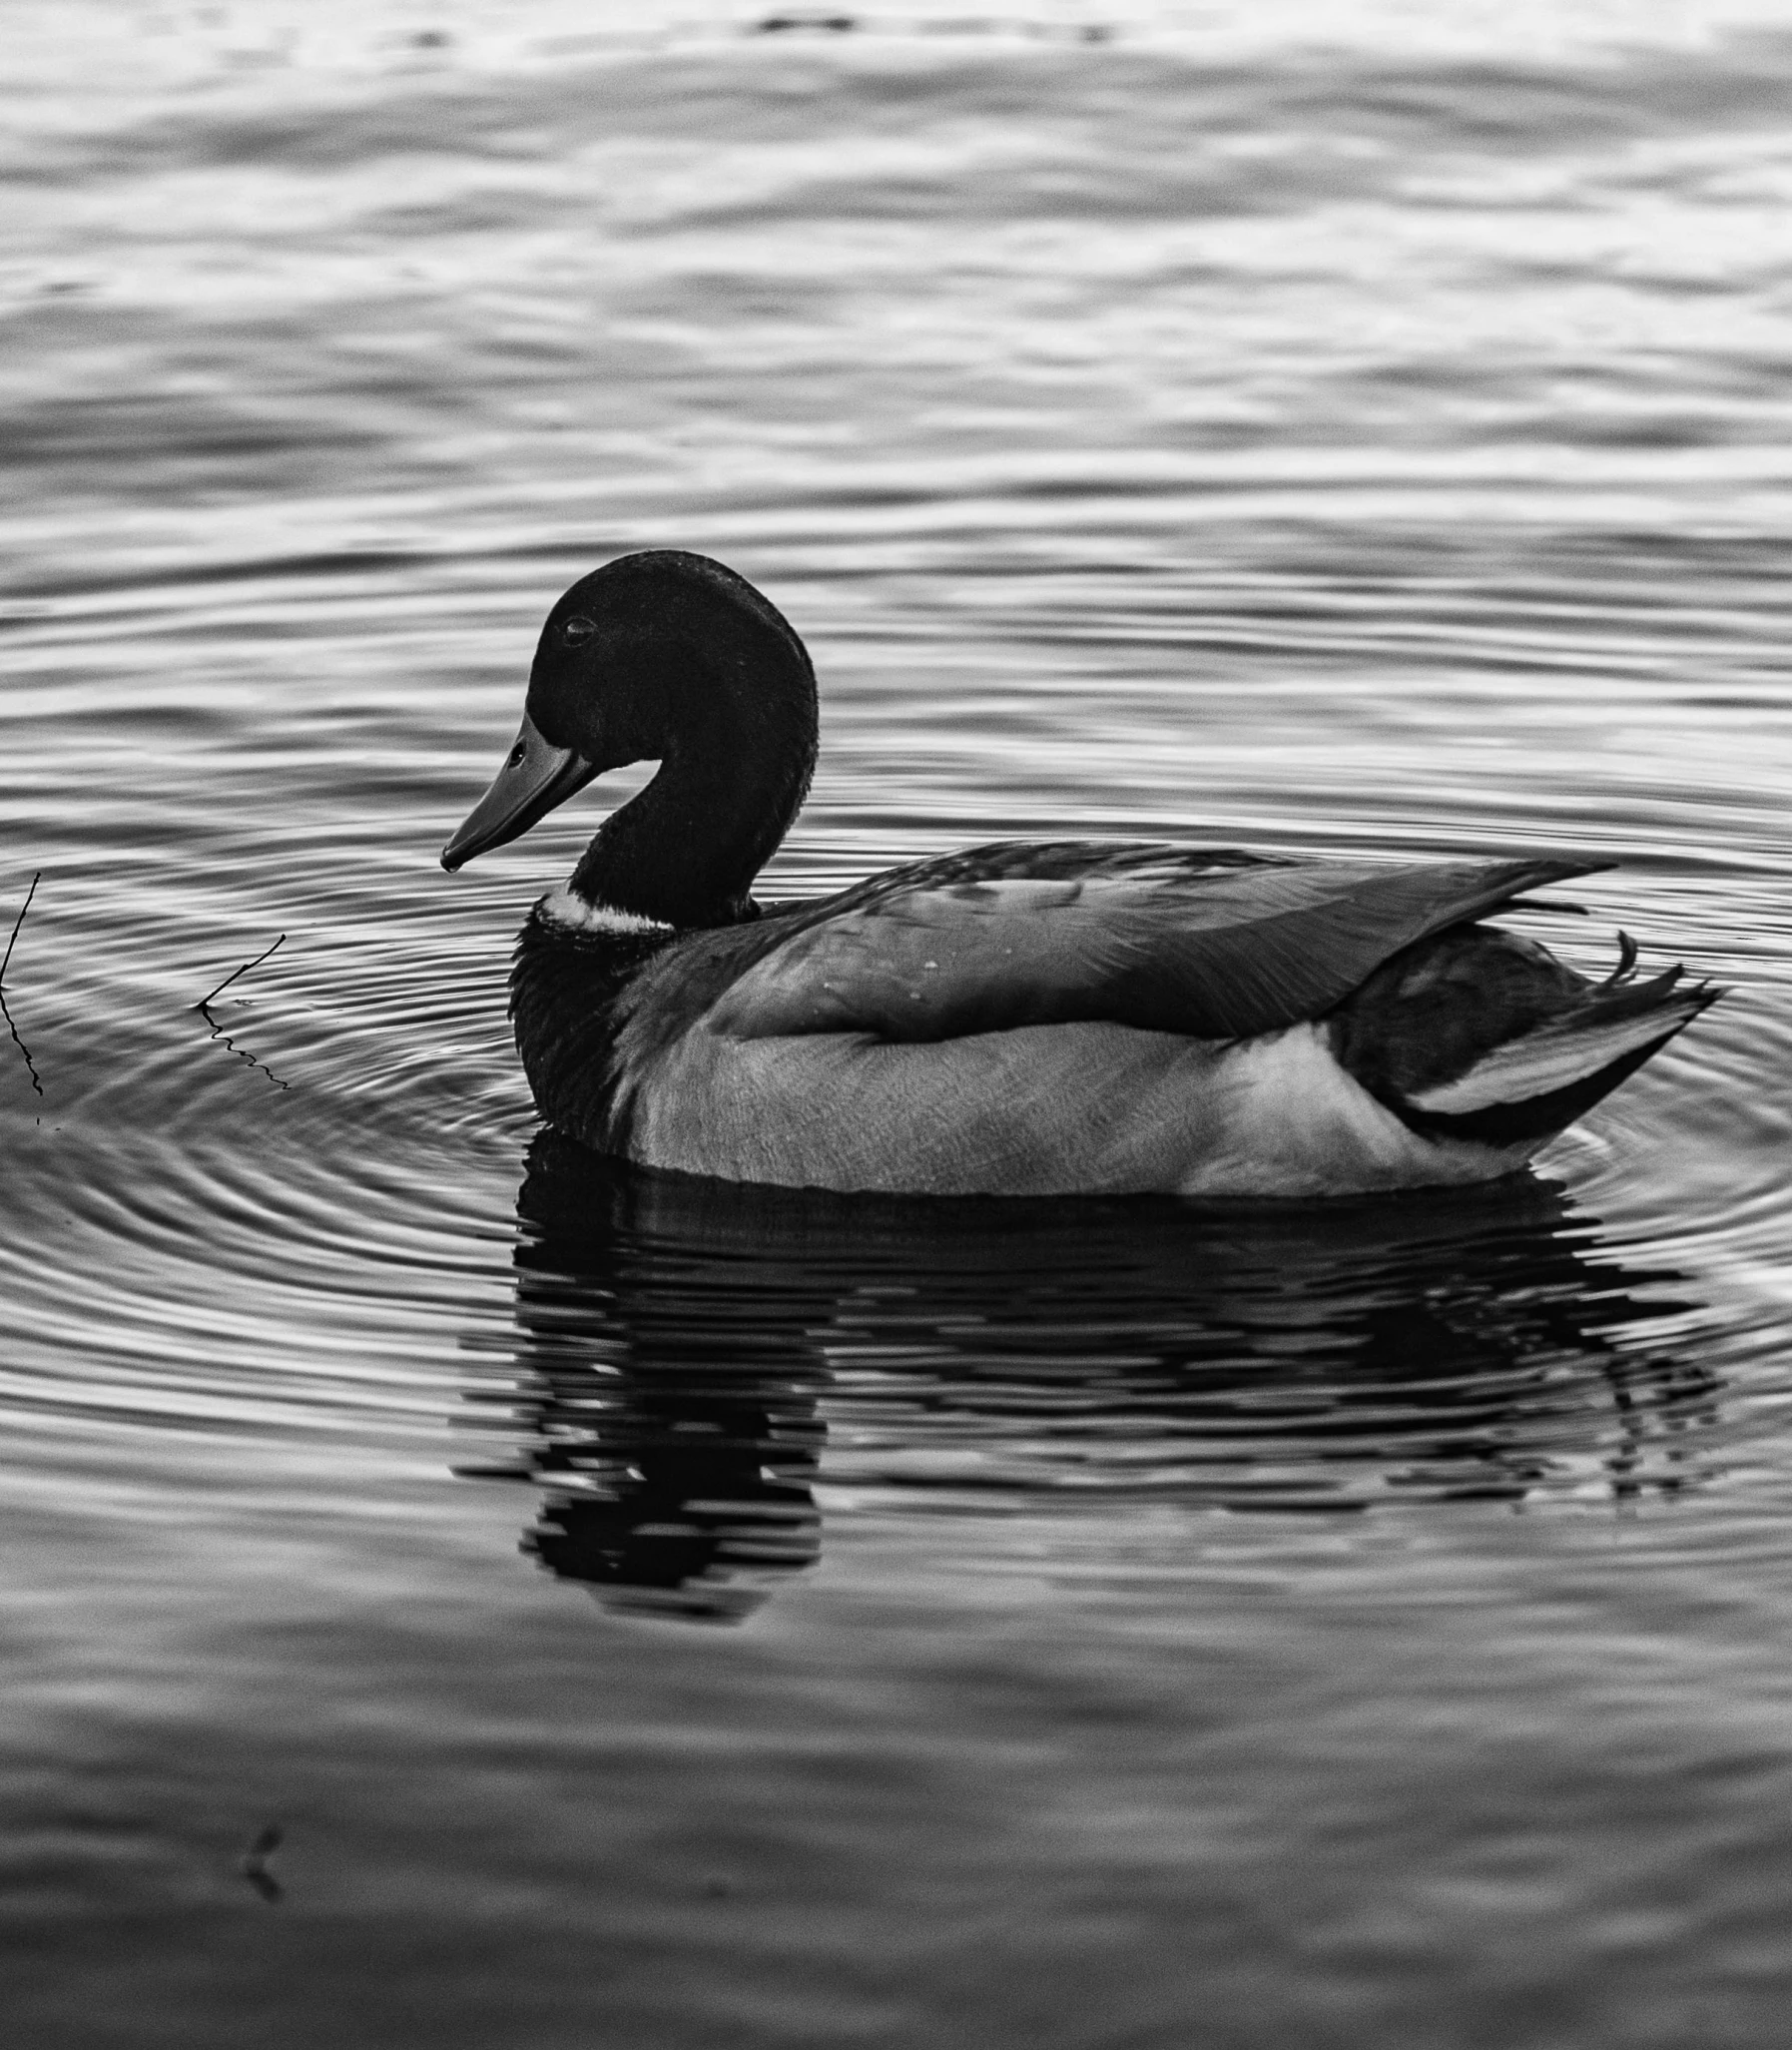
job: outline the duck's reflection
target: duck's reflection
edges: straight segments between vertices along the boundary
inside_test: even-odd
[[[1168,1201],[920,1202],[742,1187],[628,1170],[544,1132],[532,1146],[519,1199],[517,1384],[506,1399],[525,1432],[524,1467],[546,1496],[525,1547],[556,1574],[589,1583],[608,1604],[696,1618],[737,1619],[820,1552],[812,1488],[824,1435],[820,1397],[836,1429],[828,1466],[835,1483],[1043,1502],[1077,1489],[1121,1505],[1151,1497],[1239,1510],[1361,1511],[1379,1500],[1584,1494],[1608,1501],[1687,1484],[1719,1384],[1667,1343],[1688,1309],[1669,1294],[1674,1277],[1623,1262],[1599,1242],[1597,1226],[1534,1181],[1469,1195],[1223,1218]]]
[[[545,1132],[533,1144],[519,1198],[517,1317],[521,1415],[532,1435],[525,1461],[549,1492],[524,1547],[557,1575],[587,1583],[612,1606],[725,1622],[748,1614],[780,1575],[809,1566],[819,1554],[820,1522],[810,1486],[823,1434],[816,1403],[827,1369],[809,1336],[817,1304],[797,1269],[780,1273],[777,1247],[720,1234],[665,1186]]]

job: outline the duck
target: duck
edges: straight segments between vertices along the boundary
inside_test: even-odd
[[[533,905],[517,944],[510,977],[510,1021],[533,1098],[545,1122],[592,1149],[652,1169],[751,1183],[925,1196],[1173,1195],[1220,1199],[1311,1199],[1487,1181],[1516,1172],[1725,993],[1673,967],[1639,980],[1636,945],[1620,933],[1617,967],[1595,982],[1496,920],[1540,890],[1613,865],[1551,852],[1497,859],[1358,860],[1131,841],[1000,841],[889,868],[828,896],[760,903],[753,887],[800,811],[818,758],[818,681],[803,639],[767,597],[727,566],[698,554],[657,548],[614,558],[572,584],[549,611],[533,658],[520,730],[494,781],[441,852],[447,871],[516,839],[607,770],[657,761],[652,781],[603,821],[567,880]]]

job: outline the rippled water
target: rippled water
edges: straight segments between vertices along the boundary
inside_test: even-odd
[[[3,926],[13,929],[0,1078],[5,1727],[0,1733],[0,1935],[20,2043],[1013,2045],[1778,2045],[1792,1993],[1792,1365],[1788,1361],[1792,414],[1792,43],[1772,6],[943,9],[552,6],[6,7]],[[1165,1202],[902,1205],[632,1176],[537,1132],[503,1018],[509,935],[602,812],[597,792],[463,879],[434,858],[508,742],[541,612],[608,552],[663,543],[714,552],[759,581],[811,642],[824,683],[823,769],[772,884],[804,889],[982,836],[1088,831],[1296,849],[1583,849],[1623,863],[1537,932],[1590,968],[1619,928],[1736,992],[1510,1188],[1305,1212],[1213,1213]]]

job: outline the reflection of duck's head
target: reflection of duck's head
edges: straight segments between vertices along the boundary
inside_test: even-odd
[[[809,1485],[820,1435],[813,1392],[820,1373],[796,1305],[740,1304],[701,1235],[685,1248],[640,1214],[641,1176],[546,1133],[534,1145],[519,1198],[517,1319],[527,1380],[519,1408],[535,1440],[528,1464],[550,1493],[526,1547],[557,1575],[592,1585],[611,1607],[704,1620],[734,1621],[750,1612],[780,1575],[813,1563],[820,1529]]]
[[[984,1500],[1154,1502],[1234,1509],[1362,1510],[1390,1500],[1528,1499],[1673,1490],[1698,1475],[1699,1432],[1719,1385],[1668,1341],[1685,1308],[1665,1292],[1673,1277],[1628,1265],[1560,1195],[1530,1182],[1449,1199],[1223,1215],[1157,1199],[947,1203],[840,1196],[642,1173],[544,1132],[535,1142],[519,1198],[517,1324],[529,1469],[549,1494],[529,1549],[557,1573],[594,1584],[611,1604],[693,1616],[738,1616],[818,1551],[821,1530],[810,1492],[823,1437],[818,1402],[836,1427],[829,1476],[861,1490],[898,1489],[907,1514],[975,1486]]]

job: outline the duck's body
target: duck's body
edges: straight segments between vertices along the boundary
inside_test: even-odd
[[[542,1114],[589,1145],[648,1165],[740,1180],[936,1194],[1169,1191],[1207,1196],[1307,1196],[1487,1179],[1513,1170],[1681,1028],[1715,994],[1657,977],[1590,984],[1531,943],[1479,923],[1532,890],[1599,866],[1567,859],[1376,865],[1113,843],[1000,844],[890,871],[829,899],[760,908],[749,891],[805,794],[815,749],[815,683],[799,639],[758,592],[703,558],[659,553],[614,562],[570,590],[544,628],[522,734],[504,772],[443,857],[450,866],[521,831],[602,768],[657,756],[661,775],[601,829],[568,885],[540,902],[522,934],[511,989],[517,1040]]]

